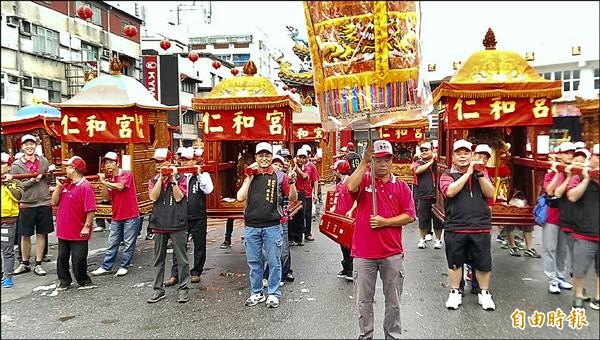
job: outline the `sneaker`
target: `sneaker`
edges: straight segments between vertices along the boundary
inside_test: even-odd
[[[526,250],[527,248],[526,249],[526,244],[524,242],[520,241],[517,241],[516,239],[515,243],[517,247],[521,250]]]
[[[85,290],[97,288],[97,286],[90,282],[79,286],[78,289],[79,290]]]
[[[503,243],[504,241],[503,237],[501,235],[497,235],[496,242]]]
[[[344,277],[345,280],[351,282],[355,281],[354,280],[352,272],[348,272],[350,273],[347,273]]]
[[[49,256],[47,255],[45,255],[42,260],[42,262],[49,263],[47,262],[51,262],[51,260]]]
[[[573,301],[572,308],[579,309],[584,309],[584,304],[583,299],[579,298],[575,298]]]
[[[263,302],[267,299],[266,298],[263,293],[256,293],[258,294],[253,294],[246,300],[245,305],[248,306],[253,306]]]
[[[120,267],[122,268],[119,268],[115,275],[116,276],[123,276],[127,274],[128,273],[128,269],[124,268]]]
[[[220,246],[220,249],[227,249],[231,247],[231,241],[226,241],[228,240],[224,241]]]
[[[442,241],[440,240],[435,240],[434,245],[434,249],[441,249],[442,245]]]
[[[152,296],[148,299],[147,298],[147,303],[155,303],[165,298],[166,295],[164,291],[160,290],[156,291],[155,291]]]
[[[289,241],[289,246],[297,246],[297,243],[294,241]]]
[[[431,241],[433,238],[431,234],[426,234],[425,239],[425,241]]]
[[[5,288],[12,288],[14,286],[14,282],[13,282],[12,278],[6,278],[2,280],[2,287]]]
[[[525,250],[524,255],[525,256],[535,258],[541,258],[541,255],[533,248]]]
[[[266,306],[269,308],[278,308],[279,304],[279,299],[275,296],[270,294],[266,302]]]
[[[564,289],[569,290],[573,288],[573,285],[570,283],[564,280],[559,278],[559,282],[558,287],[559,285],[560,289]]]
[[[262,284],[263,288],[267,288],[268,286],[268,281],[267,279],[263,279],[262,282]]]
[[[39,276],[43,276],[47,275],[47,272],[43,269],[41,265],[36,265],[33,270],[35,274]]]
[[[103,269],[105,268],[100,267],[90,273],[94,276],[98,276],[105,275],[112,273],[108,270]]]
[[[283,287],[285,285],[285,281],[280,281],[280,285],[278,286]]]
[[[103,227],[98,226],[94,228],[93,231],[94,232],[104,232],[106,229]]]
[[[154,238],[154,233],[148,233],[145,238],[147,240],[153,240]]]
[[[315,241],[314,237],[311,235],[307,235],[305,238],[306,241]]]
[[[341,270],[341,271],[337,273],[337,277],[340,278],[344,278],[346,276],[346,272],[345,270]]]
[[[288,273],[284,278],[285,281],[290,282],[294,282],[295,278],[291,273]]]
[[[14,271],[13,274],[16,275],[17,275],[30,272],[31,270],[30,266],[27,265],[27,266],[21,263]]]
[[[501,248],[502,249],[506,249],[510,248],[509,243],[506,241],[502,241]]]
[[[178,291],[178,297],[177,302],[180,303],[185,303],[189,301],[189,289],[182,289]]]
[[[60,283],[56,289],[57,291],[62,292],[60,291],[65,291],[71,288],[71,284],[70,283],[68,284],[64,283]]]
[[[561,292],[561,287],[560,289],[559,284],[555,284],[551,283],[549,285],[549,292],[552,294],[560,294]]]
[[[521,255],[518,248],[516,247],[512,247],[509,252],[509,253],[511,256],[520,257]]]
[[[418,249],[424,249],[426,248],[426,244],[424,239],[420,239],[418,243]]]
[[[462,296],[459,290],[457,289],[451,289],[449,296],[446,302],[446,308],[449,309],[457,310],[462,303]]]
[[[305,244],[301,241],[299,241],[295,243],[297,244],[295,245],[300,246],[304,246]]]
[[[492,296],[489,292],[488,290],[482,290],[478,295],[478,302],[484,310],[495,310],[495,304],[493,300],[492,301]]]
[[[590,308],[591,308],[595,310],[599,310],[600,306],[600,299],[592,299],[589,304]]]

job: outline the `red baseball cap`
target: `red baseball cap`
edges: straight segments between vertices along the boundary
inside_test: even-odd
[[[350,173],[351,168],[349,163],[347,160],[343,159],[344,160],[338,160],[334,165],[334,170],[335,170],[344,175],[346,175]]]
[[[68,166],[72,166],[75,170],[81,174],[84,174],[86,170],[86,164],[84,160],[80,157],[78,156],[74,156],[67,160],[66,165]]]

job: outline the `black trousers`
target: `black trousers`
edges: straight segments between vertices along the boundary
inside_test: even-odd
[[[194,245],[193,258],[194,256],[194,263],[190,270],[190,275],[201,276],[206,260],[206,248],[207,226],[207,217],[203,218],[188,220],[188,235],[191,234]],[[171,277],[178,277],[178,266],[177,259],[173,251],[173,264],[171,268]]]
[[[88,240],[80,241],[73,241],[58,239],[57,274],[61,284],[72,284],[72,278],[70,274],[69,259],[71,259],[75,279],[79,285],[91,284],[93,282],[87,273]]]
[[[353,269],[353,259],[351,256],[351,249],[340,245],[341,250],[343,255],[343,259],[341,262],[344,271],[348,273],[352,273]]]
[[[226,224],[226,230],[225,237],[225,241],[229,241],[229,243],[231,243],[233,230],[234,224],[234,219],[230,218],[228,218]]]
[[[306,202],[307,200],[304,192],[298,191],[298,199],[301,203],[302,207],[293,217],[289,222],[288,227],[289,242],[302,242],[302,236],[305,228],[305,216],[304,212],[306,209]]]
[[[312,213],[313,201],[313,197],[306,197],[306,203],[304,206],[304,215],[305,219],[304,232],[305,237],[311,236],[312,235],[311,231],[312,223]]]

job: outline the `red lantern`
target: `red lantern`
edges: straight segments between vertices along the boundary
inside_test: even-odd
[[[288,85],[284,85],[283,88],[284,91],[286,91],[290,88],[289,87]]]
[[[240,71],[236,68],[232,68],[234,69],[230,69],[232,70],[230,71],[233,76],[236,76],[239,72]]]
[[[85,20],[86,20],[90,19],[93,15],[93,11],[92,11],[91,7],[86,4],[82,4],[84,5],[79,6],[77,10],[77,15],[81,18]]]
[[[221,67],[221,63],[219,61],[215,60],[212,64],[212,67],[216,69],[219,69]]]
[[[160,43],[160,47],[164,50],[166,51],[167,50],[171,47],[171,44],[169,40],[165,38]]]
[[[297,89],[295,88],[291,88],[291,90],[290,91],[295,94],[297,91]]]
[[[188,59],[194,63],[195,62],[199,59],[199,58],[198,54],[194,52],[190,52],[188,55]]]
[[[126,25],[124,28],[124,33],[129,37],[133,37],[137,35],[138,34],[138,30],[135,26],[131,25]]]

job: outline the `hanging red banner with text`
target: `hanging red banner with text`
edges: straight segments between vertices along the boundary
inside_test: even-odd
[[[320,124],[293,124],[293,135],[292,140],[293,142],[310,141],[322,140],[325,136],[324,135],[325,132]]]
[[[289,109],[285,108],[278,108],[274,109],[254,109],[232,110],[217,110],[203,113],[201,126],[204,140],[246,140],[277,141],[286,140],[289,134],[291,113]]]
[[[108,143],[150,143],[148,116],[144,110],[133,108],[116,109],[116,108],[105,109],[81,108],[62,108],[61,126],[60,128],[62,135],[61,140],[67,142]]]
[[[552,103],[550,99],[544,98],[515,98],[505,99],[497,97],[498,98],[481,98],[475,99],[449,98],[446,107],[445,127],[451,129],[520,126],[528,126],[553,125],[551,107]]]
[[[391,127],[384,127],[380,129],[380,138],[392,142],[420,142],[425,140],[425,136],[426,128],[405,128],[397,127],[399,128]]]
[[[143,84],[156,99],[160,102],[159,91],[159,63],[157,55],[148,55],[142,56],[143,74]]]

